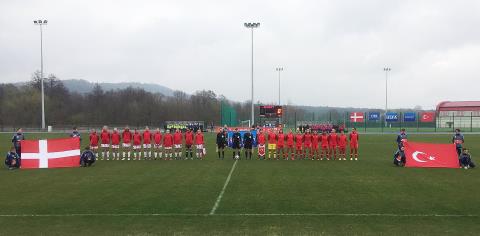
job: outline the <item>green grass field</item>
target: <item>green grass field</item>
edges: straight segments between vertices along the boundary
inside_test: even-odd
[[[394,135],[362,135],[360,140],[361,154],[359,161],[238,161],[233,171],[229,182],[214,214],[210,214],[234,165],[229,149],[227,159],[219,161],[214,152],[213,135],[206,135],[208,156],[205,161],[99,161],[93,168],[78,168],[0,171],[2,183],[0,187],[0,235],[154,235],[158,234],[191,235],[418,235],[477,235],[480,230],[480,174],[478,170],[397,168],[391,164],[392,155],[395,150]],[[413,135],[408,140],[447,143],[451,135]],[[474,157],[480,153],[480,135],[466,135],[466,143]],[[5,154],[10,144],[11,134],[0,134],[0,152]],[[64,136],[64,134],[27,134],[27,139]]]

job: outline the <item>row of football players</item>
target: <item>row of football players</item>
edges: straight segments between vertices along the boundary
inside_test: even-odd
[[[265,146],[268,141],[268,159],[278,159],[282,158],[286,160],[302,159],[321,160],[325,158],[329,161],[332,157],[335,160],[346,160],[346,155],[347,144],[349,144],[350,150],[350,160],[358,160],[359,136],[355,128],[353,128],[351,133],[347,136],[342,129],[338,135],[334,128],[328,133],[324,131],[321,135],[316,131],[312,132],[309,130],[302,134],[299,130],[294,134],[291,129],[288,134],[284,134],[282,130],[276,132],[272,129],[265,134],[260,128],[256,138],[258,145],[258,159],[265,159]],[[251,137],[251,132],[244,133],[243,139],[237,129],[232,136],[233,158],[239,158],[241,146],[245,151],[245,158],[251,159],[252,152]],[[226,139],[222,140],[222,137],[226,137],[225,130],[222,130],[217,136],[218,157],[223,159],[224,155],[224,148],[226,143]]]
[[[146,127],[142,133],[135,128],[132,133],[128,126],[120,133],[116,127],[111,133],[105,125],[99,135],[93,128],[89,135],[89,140],[90,148],[98,157],[100,143],[101,160],[110,160],[110,150],[113,160],[130,160],[132,156],[134,160],[141,160],[143,151],[143,159],[155,159],[160,158],[172,160],[173,158],[178,159],[183,159],[182,154],[182,145],[185,144],[185,158],[193,159],[193,148],[195,148],[195,157],[198,159],[203,159],[206,152],[204,145],[204,136],[200,129],[195,133],[191,130],[187,130],[184,135],[178,128],[172,135],[168,129],[163,135],[158,127],[153,133]],[[74,129],[72,137],[80,137],[78,130]],[[120,158],[120,143],[122,147],[122,155]],[[133,151],[133,156],[130,155]]]

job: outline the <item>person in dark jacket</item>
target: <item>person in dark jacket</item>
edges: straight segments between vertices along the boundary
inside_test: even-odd
[[[472,161],[471,156],[468,149],[467,148],[463,148],[460,157],[460,161],[461,167],[463,167],[465,169],[474,168],[475,166],[474,162]]]
[[[233,154],[232,158],[235,159],[239,159],[240,157],[241,141],[242,143],[241,136],[241,135],[237,128],[236,127],[232,136],[232,142]]]
[[[462,153],[462,146],[464,142],[464,138],[463,134],[460,133],[460,129],[455,129],[455,133],[452,139],[452,144],[453,142],[456,146],[457,153],[459,157]]]
[[[71,134],[70,133],[70,137],[74,138],[77,137],[80,139],[80,143],[82,139],[81,140],[81,135],[77,128],[78,127],[73,127],[73,130]]]
[[[25,136],[24,136],[22,128],[19,128],[16,133],[16,134],[13,135],[12,139],[12,143],[15,149],[16,153],[20,158],[21,156],[21,141],[24,140],[25,140]]]
[[[406,162],[406,158],[404,150],[405,150],[405,146],[404,148],[403,146],[395,152],[393,160],[393,164],[397,166],[401,167],[405,166]]]
[[[396,141],[399,149],[404,146],[404,142],[408,141],[407,140],[407,136],[408,137],[404,128],[402,128],[400,133],[398,135]]]
[[[243,136],[243,144],[245,155],[245,160],[250,159],[251,161],[252,157],[253,139],[253,136],[251,132],[253,129],[253,127],[250,131],[246,132]]]
[[[9,152],[8,152],[6,157],[5,162],[6,167],[10,170],[16,169],[20,167],[20,158],[18,154],[16,152],[16,148],[14,147],[12,147]]]
[[[85,149],[85,151],[81,154],[80,161],[80,165],[83,167],[88,167],[92,165],[96,161],[96,157],[94,153],[91,151],[89,146],[88,145]]]
[[[220,159],[224,159],[225,152],[224,151],[224,150],[228,143],[228,139],[226,131],[226,129],[221,129],[217,134],[216,141],[218,157]]]

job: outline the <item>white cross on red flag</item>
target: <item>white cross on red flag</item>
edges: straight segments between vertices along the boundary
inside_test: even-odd
[[[21,168],[50,168],[73,167],[78,167],[80,164],[80,142],[79,138],[63,138],[59,139],[37,140],[21,140]]]
[[[362,112],[351,112],[350,115],[350,121],[353,122],[364,122],[364,113]]]

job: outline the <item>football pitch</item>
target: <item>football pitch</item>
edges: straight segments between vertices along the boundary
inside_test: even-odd
[[[232,160],[231,150],[226,151],[226,160],[218,160],[215,151],[214,134],[206,134],[207,150],[206,160],[150,161],[98,161],[92,168],[76,168],[0,171],[2,183],[0,187],[0,235],[154,235],[159,234],[192,235],[376,235],[380,234],[405,235],[477,235],[480,230],[480,172],[476,169],[466,170],[462,169],[400,168],[392,166],[392,156],[396,148],[395,135],[360,135],[360,161],[286,161]],[[448,143],[452,135],[431,134],[410,134],[409,141]],[[480,135],[465,135],[466,146],[470,148],[474,161],[479,162],[480,146]],[[10,145],[11,134],[0,134],[0,153],[5,155]],[[26,139],[64,137],[68,134],[27,134]],[[88,144],[84,134],[82,147]]]

